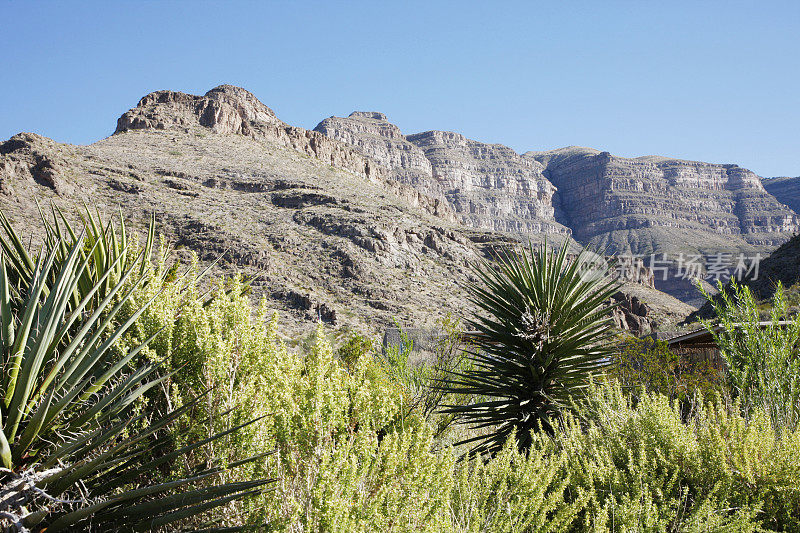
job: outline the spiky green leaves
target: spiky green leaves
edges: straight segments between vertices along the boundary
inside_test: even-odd
[[[51,233],[39,254],[20,253],[13,239],[4,241],[0,257],[0,354],[4,371],[0,381],[0,459],[5,469],[0,471],[0,490],[5,495],[0,505],[0,525],[51,531],[73,531],[87,529],[144,531],[176,522],[260,490],[266,480],[215,485],[212,479],[224,470],[207,457],[188,477],[156,480],[159,466],[180,461],[190,467],[192,451],[243,426],[176,448],[176,424],[192,405],[160,415],[146,408],[134,417],[130,407],[170,375],[164,375],[153,362],[136,366],[136,357],[153,337],[119,355],[113,347],[153,301],[143,302],[134,313],[120,313],[144,281],[144,252],[134,255],[103,227],[89,222],[89,244],[86,235],[67,230],[70,244]],[[16,235],[8,225],[6,235]],[[0,224],[8,222],[0,214]]]
[[[451,374],[442,384],[451,392],[472,396],[472,401],[464,405],[452,405],[444,409],[481,434],[464,441],[475,443],[473,453],[496,453],[513,432],[521,449],[529,448],[531,431],[554,431],[555,420],[574,394],[586,387],[591,373],[598,371],[607,363],[611,354],[608,343],[613,334],[608,302],[618,285],[603,274],[604,267],[593,254],[583,252],[571,259],[566,244],[555,252],[546,243],[539,249],[530,248],[522,253],[506,252],[494,262],[482,262],[475,270],[478,281],[468,286],[469,299],[482,310],[468,325],[477,332],[470,350],[473,367],[465,372]]]

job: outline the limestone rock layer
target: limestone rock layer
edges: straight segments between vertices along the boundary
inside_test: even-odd
[[[631,253],[636,254],[735,251],[767,251],[787,240],[799,227],[796,213],[767,192],[757,174],[736,165],[687,161],[656,156],[624,158],[589,148],[572,147],[520,155],[507,146],[479,142],[451,132],[435,131],[405,135],[381,113],[377,112],[355,112],[346,118],[331,117],[321,122],[315,130],[351,146],[390,171],[390,178],[407,184],[432,197],[443,199],[466,226],[513,233],[526,237],[545,234],[571,233],[578,242],[599,248],[609,254]]]
[[[524,158],[505,145],[480,143],[453,132],[432,131],[406,136],[380,112],[354,112],[345,118],[331,117],[322,121],[314,130],[354,147],[390,170],[392,178],[411,185],[427,195],[445,199],[464,224],[477,228],[525,234],[569,234],[569,229],[556,222],[552,199],[555,189],[543,174],[544,167],[536,161]]]

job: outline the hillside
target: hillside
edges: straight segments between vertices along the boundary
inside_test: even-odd
[[[762,180],[763,187],[778,200],[796,212],[800,212],[800,177],[778,177],[774,178],[766,178]]]
[[[758,300],[769,300],[775,293],[775,289],[779,281],[787,290],[787,301],[793,304],[800,301],[800,259],[800,235],[796,235],[758,263],[759,269],[755,279],[745,279],[741,283],[751,289]],[[713,309],[710,303],[706,302],[699,310],[688,316],[685,322],[690,323],[695,321],[699,318],[707,319],[713,317]]]
[[[318,133],[287,125],[253,95],[239,88],[223,85],[200,97],[166,90],[152,93],[120,118],[113,136],[87,146],[66,145],[31,133],[18,134],[0,146],[0,206],[15,224],[33,237],[38,229],[36,199],[69,208],[86,202],[108,214],[118,208],[137,225],[155,212],[159,230],[168,236],[184,256],[191,249],[206,263],[222,256],[219,271],[256,275],[255,292],[266,297],[287,323],[303,329],[320,320],[333,326],[378,329],[397,320],[408,326],[429,326],[449,312],[459,315],[469,309],[460,285],[466,278],[469,264],[490,253],[490,249],[519,242],[516,236],[463,226],[447,203],[390,178],[392,172],[350,147]],[[642,286],[639,297],[646,303],[650,293],[659,306],[645,322],[673,320],[684,310],[678,301]],[[675,304],[664,306],[663,297]]]

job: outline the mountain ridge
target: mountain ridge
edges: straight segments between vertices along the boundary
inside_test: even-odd
[[[572,239],[557,187],[551,183],[548,168],[533,154],[519,154],[503,145],[480,143],[453,132],[431,131],[405,137],[381,112],[356,112],[349,117],[363,128],[343,129],[332,119],[326,132],[306,130],[282,122],[270,108],[244,89],[222,85],[200,96],[172,91],[152,92],[119,118],[114,135],[88,146],[64,145],[34,134],[18,134],[0,145],[0,204],[10,217],[34,233],[35,197],[64,203],[89,199],[100,208],[120,209],[138,224],[154,211],[162,231],[179,246],[198,253],[207,262],[226,252],[220,272],[265,273],[254,286],[282,315],[347,326],[391,323],[396,319],[412,325],[428,324],[447,312],[462,313],[468,309],[461,286],[469,277],[468,265],[501,249],[547,238],[557,242]],[[643,329],[686,315],[692,308],[671,297],[635,283],[623,299],[631,308],[622,323]],[[335,128],[350,135],[348,143],[335,138]]]
[[[765,251],[784,242],[800,225],[797,215],[766,192],[756,174],[735,164],[716,164],[652,155],[624,158],[592,148],[574,146],[518,154],[506,146],[470,140],[460,134],[435,130],[403,136],[399,129],[389,122],[385,114],[374,112],[355,112],[346,118],[328,117],[314,129],[368,154],[393,172],[393,179],[404,180],[409,158],[398,160],[396,152],[414,153],[416,168],[424,168],[425,151],[420,149],[426,139],[437,137],[427,159],[439,172],[427,172],[406,180],[410,185],[444,196],[463,223],[477,227],[491,227],[524,233],[565,231],[585,245],[590,245],[615,253],[632,253],[636,254],[726,251]],[[512,189],[506,202],[493,196],[492,192],[506,192],[520,173],[511,162],[516,156],[539,165],[520,181],[540,194],[515,203],[520,191]],[[480,176],[469,176],[470,171],[481,167],[469,159],[507,162],[491,172],[483,171]],[[392,131],[392,143],[386,143],[379,131]],[[473,191],[486,188],[485,199]],[[520,223],[513,218],[518,214],[529,223]]]

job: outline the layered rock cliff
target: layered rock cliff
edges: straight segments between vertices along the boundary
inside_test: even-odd
[[[773,195],[779,201],[786,205],[797,213],[800,213],[800,177],[778,177],[774,178],[766,178],[761,181],[766,191]]]
[[[392,179],[412,185],[429,196],[444,199],[443,192],[437,180],[434,179],[432,166],[422,150],[407,140],[398,127],[389,122],[383,113],[355,111],[345,118],[333,117],[326,118],[316,126],[315,130],[329,137],[351,146],[389,170]]]
[[[562,221],[571,228],[576,239],[583,243],[590,243],[614,253],[631,252],[635,254],[670,253],[681,251],[715,252],[721,250],[765,250],[784,242],[798,227],[797,215],[765,191],[758,176],[749,170],[733,165],[714,164],[652,156],[629,159],[587,148],[571,147],[547,152],[529,152],[524,156],[546,166],[545,174],[558,189],[558,200],[563,216]]]
[[[351,146],[390,170],[390,179],[409,184],[428,195],[445,200],[463,223],[473,227],[508,232],[528,237],[569,232],[579,242],[615,254],[658,254],[737,252],[767,252],[784,241],[798,229],[798,216],[768,193],[755,173],[737,166],[688,161],[655,156],[624,158],[589,148],[572,147],[520,155],[507,146],[477,142],[457,133],[434,131],[404,136],[381,112],[355,112],[346,118],[331,117],[320,122],[316,130]],[[696,293],[687,283],[677,283],[675,292]]]
[[[392,178],[411,185],[426,194],[438,198],[444,198],[463,223],[472,227],[527,235],[556,234],[569,234],[569,230],[556,221],[552,199],[555,189],[543,175],[543,166],[535,161],[524,158],[506,146],[475,141],[456,133],[436,131],[404,136],[396,125],[390,123],[384,114],[376,112],[354,112],[346,118],[331,117],[322,121],[315,130],[351,146],[390,170]]]

